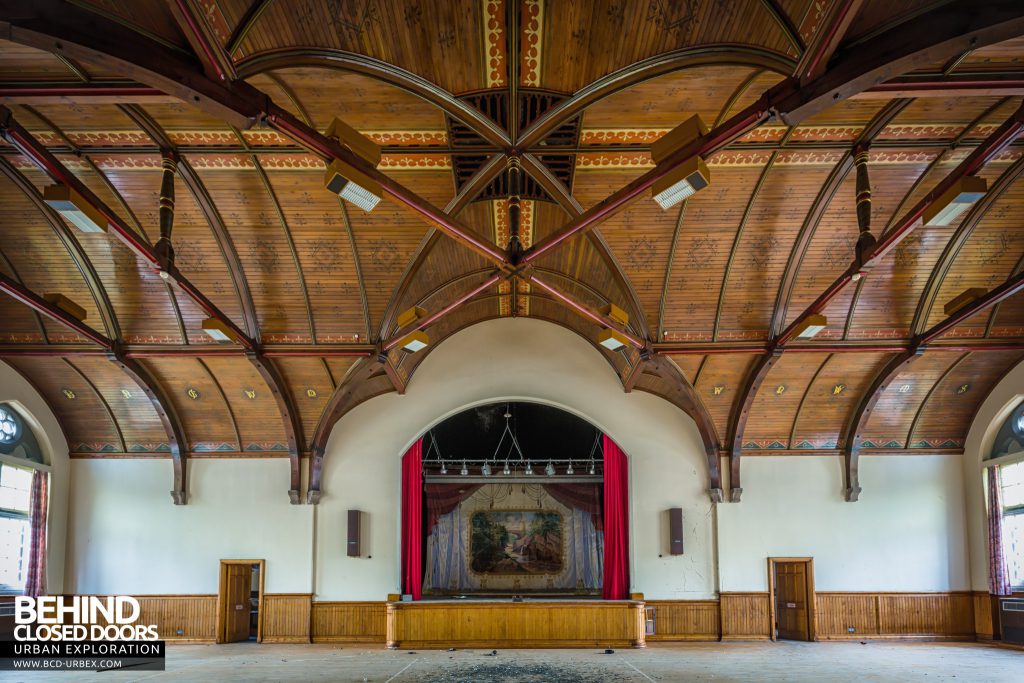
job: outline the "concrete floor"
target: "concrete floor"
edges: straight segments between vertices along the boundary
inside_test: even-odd
[[[390,683],[464,682],[469,683],[622,683],[712,681],[858,682],[863,683],[926,681],[1021,683],[1024,679],[1024,652],[974,643],[806,643],[786,642],[778,643],[705,643],[653,645],[644,650],[620,650],[608,656],[600,650],[506,650],[492,656],[484,650],[395,652],[359,645],[170,645],[164,672],[0,673],[0,680],[40,682],[97,681],[205,682],[240,681],[340,681]]]

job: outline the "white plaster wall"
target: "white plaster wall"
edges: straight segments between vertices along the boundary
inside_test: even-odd
[[[977,591],[988,591],[987,507],[982,469],[982,460],[991,450],[994,438],[1000,427],[1014,407],[1024,398],[1024,363],[1020,363],[1008,373],[993,389],[977,411],[966,439],[962,464],[970,556],[971,589]]]
[[[747,457],[743,462],[744,493],[741,503],[719,505],[719,540],[722,591],[767,591],[767,557],[814,557],[816,591],[934,591],[967,590],[969,581],[961,456],[908,455],[904,456],[863,456],[860,461],[861,496],[856,504],[843,501],[841,458],[834,456]]]
[[[167,459],[101,459],[72,461],[73,487],[70,502],[68,592],[83,594],[209,594],[218,592],[220,559],[266,559],[266,592],[310,592],[311,581],[312,506],[291,506],[287,496],[289,468],[288,459],[196,459],[188,461],[190,497],[186,506],[174,506],[171,500],[172,466]]]
[[[51,466],[47,528],[47,592],[58,593],[64,591],[65,568],[65,554],[68,516],[69,468],[69,448],[59,423],[45,400],[28,381],[6,363],[0,361],[0,402],[14,403],[33,420],[33,430]]]
[[[476,325],[451,337],[423,361],[404,396],[390,394],[370,400],[347,414],[333,429],[326,451],[322,498],[317,515],[316,599],[323,600],[379,600],[399,590],[400,457],[410,444],[430,426],[467,407],[504,399],[532,400],[562,407],[588,420],[613,437],[630,456],[631,504],[632,585],[650,598],[680,599],[709,597],[715,594],[712,533],[705,458],[695,423],[678,408],[642,391],[626,394],[611,367],[587,342],[557,325],[529,319],[502,319]],[[669,558],[665,552],[665,509],[682,506],[686,523],[686,555]],[[346,510],[357,508],[367,513],[363,530],[367,557],[345,557]]]

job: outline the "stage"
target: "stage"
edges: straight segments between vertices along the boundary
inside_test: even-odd
[[[387,647],[392,649],[475,648],[567,648],[590,647],[615,648],[641,648],[646,646],[643,601],[633,600],[559,599],[527,598],[522,601],[507,599],[468,599],[387,602]]]

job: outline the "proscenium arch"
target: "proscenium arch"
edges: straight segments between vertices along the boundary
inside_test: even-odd
[[[318,503],[328,441],[338,422],[351,410],[375,397],[395,391],[383,369],[383,358],[371,357],[362,360],[336,389],[318,422],[311,445],[312,458],[307,500],[311,503]],[[486,321],[475,320],[461,327],[429,347],[431,351],[436,351],[448,341],[487,325],[543,325],[545,329],[562,328],[574,333],[572,337],[559,335],[561,339],[553,340],[539,327],[534,327],[533,334],[525,333],[522,337],[527,347],[538,344],[535,337],[544,336],[544,343],[556,343],[558,348],[575,347],[564,352],[582,354],[582,347],[575,346],[580,339],[608,364],[612,374],[607,376],[593,368],[587,371],[598,382],[603,381],[599,374],[609,380],[614,378],[618,394],[627,395],[622,389],[621,376],[609,357],[600,351],[593,340],[566,324],[532,317],[514,319],[497,317]],[[707,414],[695,391],[680,374],[679,386],[673,388],[674,392],[689,397],[688,401],[682,401],[659,395],[664,401],[693,419],[696,452],[709,459],[706,444],[717,444],[717,435],[706,433],[708,421],[701,418]],[[499,388],[485,396],[488,401],[502,400],[515,393],[521,400],[552,400],[555,404],[560,401],[544,398],[544,392],[529,394],[521,392],[503,391]],[[606,421],[574,405],[574,411],[615,438],[616,430],[607,428]],[[710,494],[715,501],[718,454],[716,449],[711,460],[707,461]],[[532,364],[549,362],[548,353],[549,347],[533,349],[545,355],[539,362],[537,354],[523,361]],[[470,354],[469,361],[458,360],[463,365],[477,356],[484,365],[489,362],[487,358]],[[568,392],[572,389],[558,384],[558,389],[551,389],[551,393]],[[518,344],[508,346],[517,353],[526,353]],[[432,353],[425,356],[412,370],[416,372]],[[411,390],[417,386],[411,382],[413,371],[409,375]],[[473,401],[461,401],[462,406]],[[633,392],[639,395],[651,392]],[[552,373],[557,374],[558,370],[553,368]]]

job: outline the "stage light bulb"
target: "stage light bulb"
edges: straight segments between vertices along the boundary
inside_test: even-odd
[[[447,470],[446,465],[443,460],[441,463],[440,474],[445,475],[443,474],[447,474]]]
[[[553,464],[549,461],[545,469],[546,476],[554,476],[556,472]]]
[[[527,461],[526,467],[524,473],[526,475],[533,475],[532,465],[531,465],[530,461]]]
[[[572,475],[575,473],[574,472],[571,460],[567,468],[566,473],[568,475]]]
[[[511,474],[511,470],[509,465],[507,461],[506,461],[504,465],[503,471],[502,473],[506,476]]]
[[[489,463],[485,462],[481,468],[481,472],[483,476],[487,477],[491,476],[491,468]]]
[[[460,475],[463,476],[467,476],[469,473],[467,466],[465,461],[463,461],[461,470],[460,471]]]
[[[596,471],[595,464],[591,461],[589,469],[589,473],[590,475],[594,475]]]

